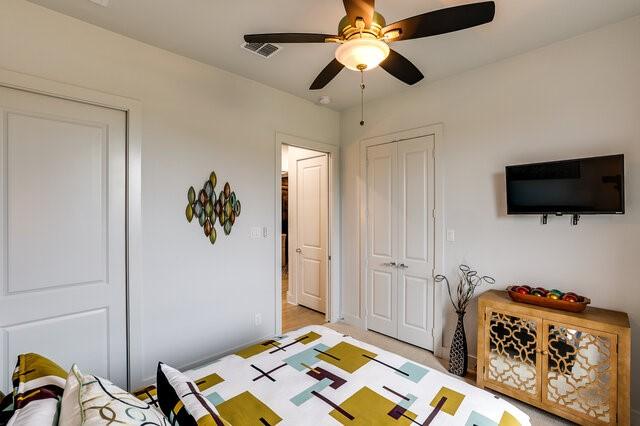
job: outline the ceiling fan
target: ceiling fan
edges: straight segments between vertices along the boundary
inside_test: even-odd
[[[322,89],[345,67],[362,73],[379,65],[386,71],[408,85],[412,85],[423,79],[423,75],[418,68],[407,59],[389,47],[392,42],[414,39],[442,34],[460,30],[491,22],[495,13],[495,5],[493,1],[487,1],[451,7],[425,13],[387,25],[383,16],[375,11],[375,0],[343,0],[346,16],[339,22],[338,35],[309,33],[282,33],[245,35],[244,40],[248,43],[335,43],[339,44],[333,60],[325,67],[310,86],[310,90]],[[363,80],[360,88],[364,90]]]

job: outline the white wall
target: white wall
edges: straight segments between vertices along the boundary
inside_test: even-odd
[[[463,262],[478,268],[483,273],[495,276],[498,289],[510,283],[527,282],[554,288],[571,289],[590,297],[596,306],[626,311],[631,316],[633,339],[633,407],[640,409],[640,286],[637,274],[640,256],[640,76],[640,16],[618,24],[450,78],[409,90],[397,96],[368,103],[365,108],[366,127],[359,127],[359,107],[342,113],[343,278],[343,315],[354,322],[361,318],[358,267],[358,207],[359,163],[358,140],[435,123],[444,123],[444,143],[440,146],[445,183],[445,227],[456,230],[456,242],[445,244],[446,273],[454,278],[456,265]],[[538,217],[505,216],[504,165],[624,152],[627,170],[626,183],[627,215],[583,217],[577,227],[570,226],[570,219],[551,217],[547,226],[540,226]],[[467,316],[466,324],[472,354],[475,347],[475,308]],[[450,315],[444,339],[449,344],[456,321]]]
[[[133,371],[134,385],[154,377],[157,361],[162,360],[180,367],[211,357],[218,353],[274,333],[275,321],[274,219],[275,215],[275,164],[275,132],[280,131],[336,145],[339,140],[339,114],[257,83],[112,33],[21,0],[1,0],[0,5],[0,67],[141,100],[143,111],[142,123],[143,251],[144,306],[133,306],[143,312],[143,370]],[[242,202],[243,208],[230,236],[219,235],[216,245],[212,247],[197,225],[187,223],[184,214],[188,187],[201,185],[214,169],[221,184],[228,180]],[[249,239],[251,226],[269,226],[269,239]],[[262,325],[254,326],[254,313],[262,313]]]

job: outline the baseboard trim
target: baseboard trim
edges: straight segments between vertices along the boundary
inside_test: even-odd
[[[341,321],[347,324],[357,327],[361,329],[364,329],[364,323],[363,319],[358,317],[354,315],[347,314],[343,314],[342,317]]]
[[[286,299],[287,303],[294,305],[297,305],[294,295],[293,295],[289,292],[287,292]]]
[[[182,372],[196,368],[202,367],[220,358],[234,353],[244,348],[264,341],[274,337],[273,332],[262,337],[243,344],[238,345],[210,356],[201,359],[197,361],[176,367],[172,366]],[[134,390],[146,386],[156,383],[156,377],[153,376],[143,379],[142,383],[134,387]]]
[[[472,355],[468,355],[468,368],[470,371],[477,372],[477,357]]]
[[[438,357],[446,360],[450,360],[449,359],[450,348],[443,346],[433,353]],[[475,373],[477,370],[477,357],[474,355],[468,355],[468,370]]]

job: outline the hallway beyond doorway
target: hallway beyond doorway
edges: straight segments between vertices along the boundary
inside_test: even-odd
[[[305,326],[312,325],[321,325],[326,322],[325,315],[321,313],[305,307],[288,303],[286,299],[287,279],[283,277],[282,308],[282,332],[285,333],[289,331],[298,329]]]

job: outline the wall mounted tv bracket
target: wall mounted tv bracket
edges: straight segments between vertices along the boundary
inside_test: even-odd
[[[580,214],[573,214],[572,217],[572,224],[573,226],[577,226],[580,218]],[[541,224],[546,225],[548,222],[548,214],[543,214],[541,220]],[[559,216],[563,216],[563,214],[561,213],[557,213],[554,215]]]

